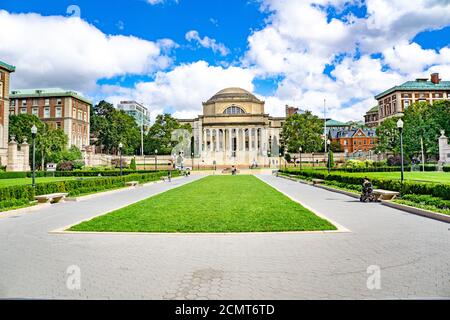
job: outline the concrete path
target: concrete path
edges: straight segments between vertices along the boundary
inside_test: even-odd
[[[272,176],[260,176],[263,180],[349,229],[351,233],[323,234],[146,235],[54,235],[47,232],[138,201],[157,193],[199,178],[192,177],[175,181],[171,184],[157,184],[133,190],[128,190],[77,203],[67,203],[10,218],[0,218],[0,297],[4,298],[149,299],[240,299],[409,298],[450,298],[450,225],[413,215],[375,204],[362,204],[349,197]],[[79,270],[81,283],[78,290],[76,278]]]

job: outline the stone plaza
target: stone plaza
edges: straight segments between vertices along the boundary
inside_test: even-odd
[[[77,202],[68,202],[47,207],[32,208],[20,213],[5,213],[0,218],[0,243],[2,276],[0,280],[0,298],[121,299],[369,299],[450,298],[450,230],[448,224],[410,214],[378,204],[364,204],[351,197],[269,175],[258,175],[260,179],[335,223],[344,227],[347,231],[335,233],[260,233],[218,234],[72,234],[55,232],[80,221],[114,210],[204,177],[195,175],[188,178],[176,179],[171,183],[158,183],[135,189],[122,190],[103,194]],[[81,281],[75,287],[70,281],[75,269]]]

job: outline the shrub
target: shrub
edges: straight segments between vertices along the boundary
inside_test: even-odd
[[[441,209],[450,209],[450,201],[428,195],[423,195],[410,194],[402,196],[401,200],[411,201],[412,202],[416,203],[430,206],[434,206]]]
[[[398,156],[392,156],[388,158],[387,162],[388,166],[401,166],[401,156],[397,155]],[[403,161],[404,166],[410,165],[407,159],[405,157]]]
[[[167,171],[161,171],[159,172],[155,172],[135,173],[118,177],[108,177],[92,179],[59,181],[47,183],[38,183],[35,190],[31,185],[12,186],[10,187],[0,188],[0,203],[6,205],[9,203],[15,207],[14,200],[29,201],[34,200],[35,195],[39,195],[64,192],[62,193],[69,193],[70,196],[79,196],[77,195],[124,187],[128,181],[138,181],[142,183],[160,180],[160,177],[169,175]],[[172,177],[176,177],[181,174],[177,171],[172,171]]]
[[[0,210],[3,210],[8,208],[19,207],[27,205],[30,203],[30,200],[26,199],[12,199],[0,201]]]
[[[134,158],[133,157],[131,161],[130,168],[131,170],[135,171],[137,170],[136,159]]]

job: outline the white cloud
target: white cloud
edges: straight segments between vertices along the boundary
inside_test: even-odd
[[[38,14],[11,14],[1,9],[0,14],[0,57],[7,62],[16,66],[17,71],[12,78],[13,88],[43,87],[61,87],[84,91],[94,88],[98,79],[131,74],[147,74],[165,68],[170,65],[171,61],[167,56],[162,54],[160,44],[140,39],[132,36],[110,35],[105,34],[94,26],[78,18],[70,18],[58,16],[42,16]]]
[[[206,36],[202,38],[200,36],[197,30],[192,30],[188,32],[187,32],[185,36],[186,40],[190,42],[193,41],[197,43],[202,47],[207,48],[213,50],[214,53],[219,53],[223,56],[225,56],[229,54],[229,50],[224,44],[220,43],[219,43],[214,39],[212,39]]]
[[[368,0],[364,2],[357,0],[262,0],[262,9],[269,13],[266,26],[250,35],[248,39],[249,49],[241,61],[247,67],[253,68],[259,77],[276,76],[283,77],[274,96],[267,99],[270,104],[284,102],[309,108],[317,114],[323,114],[323,99],[327,98],[331,114],[336,120],[344,116],[360,120],[365,112],[363,104],[367,103],[366,110],[375,103],[373,96],[390,87],[415,78],[428,76],[429,71],[440,71],[443,75],[450,70],[450,48],[444,48],[437,52],[433,50],[426,50],[411,40],[421,31],[438,29],[450,24],[448,18],[450,11],[450,1],[434,0]],[[332,7],[337,12],[341,12],[348,4],[361,5],[367,4],[367,16],[358,18],[351,14],[339,19],[329,17],[326,9]],[[336,66],[330,78],[323,73],[328,64]],[[271,109],[279,112],[280,108],[272,104]],[[371,56],[377,53],[381,55]]]
[[[206,101],[221,89],[228,87],[241,87],[250,91],[254,89],[253,82],[254,76],[251,70],[237,67],[230,67],[226,68],[215,66],[210,66],[206,61],[199,61],[194,63],[181,65],[168,72],[158,72],[154,81],[137,83],[134,88],[123,88],[119,87],[103,86],[103,94],[107,97],[109,101],[116,103],[121,100],[130,98],[144,103],[149,106],[153,115],[169,110],[173,112],[174,116],[182,118],[191,118],[196,117],[202,113],[202,102]]]

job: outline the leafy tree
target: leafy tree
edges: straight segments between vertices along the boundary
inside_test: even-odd
[[[51,162],[57,163],[64,162],[73,162],[77,160],[81,160],[82,158],[82,153],[78,147],[77,146],[73,146],[69,149],[65,149],[61,151],[53,153],[48,157],[48,161]]]
[[[403,118],[404,124],[403,136],[404,138],[404,152],[407,159],[421,154],[421,140],[423,140],[424,148],[425,158],[435,157],[439,154],[438,140],[441,129],[450,134],[450,101],[436,101],[432,105],[425,102],[419,102],[412,105],[405,110]],[[400,153],[400,136],[397,127],[398,118],[392,118],[384,121],[377,130],[377,134],[380,140],[376,151],[388,152],[392,152],[397,155]]]
[[[298,152],[301,146],[303,152],[316,152],[320,151],[323,145],[323,141],[322,137],[323,131],[323,121],[309,111],[302,114],[296,114],[289,117],[282,129],[282,135],[284,143],[290,152]]]
[[[177,142],[172,140],[172,132],[177,129],[185,129],[192,132],[192,129],[190,125],[181,125],[178,120],[174,118],[169,114],[165,114],[163,115],[158,115],[155,122],[151,127],[148,133],[145,138],[144,145],[144,150],[146,154],[154,154],[155,150],[158,150],[158,154],[165,155],[170,155],[173,148],[176,146]]]
[[[45,168],[46,159],[54,154],[60,153],[64,151],[68,143],[68,138],[62,129],[53,129],[43,122],[37,117],[33,115],[23,114],[19,115],[10,115],[10,125],[9,134],[11,140],[11,136],[15,136],[18,143],[22,143],[25,137],[30,144],[32,139],[31,128],[35,124],[38,130],[36,138],[36,157],[37,163],[41,163],[41,169]],[[32,148],[30,148],[30,159],[32,156]]]
[[[118,147],[121,142],[123,145],[122,153],[126,155],[131,155],[135,153],[139,147],[140,143],[140,130],[133,117],[130,116],[125,113],[114,108],[113,105],[105,101],[102,101],[91,109],[91,133],[94,139],[95,144],[102,147],[102,151],[111,154],[118,154]]]
[[[339,153],[344,151],[342,146],[338,141],[335,141],[331,142],[331,143],[330,147],[333,152]]]

